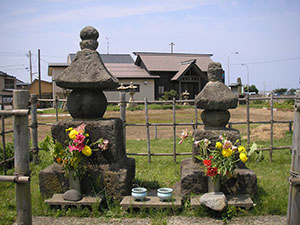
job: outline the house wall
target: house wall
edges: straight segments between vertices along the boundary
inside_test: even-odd
[[[146,96],[150,101],[154,100],[154,79],[122,79],[118,78],[119,82],[124,84],[124,86],[127,86],[131,83],[129,82],[133,82],[134,85],[139,85],[140,87],[140,91],[135,93],[134,96],[134,100],[141,101],[143,101]],[[120,92],[118,91],[104,91],[104,93],[108,101],[116,101],[120,100]],[[130,95],[129,95],[128,91],[126,95],[126,100],[129,100]]]
[[[52,77],[52,84],[53,84],[52,86],[53,98],[57,98],[56,97],[60,98],[64,98],[64,95],[65,91],[61,88],[57,86],[55,82],[57,78],[67,67],[51,67],[50,71],[48,75]]]
[[[44,97],[46,98],[50,98],[48,97],[52,98],[52,84],[47,82],[41,82],[41,90],[42,98]],[[35,80],[31,85],[29,89],[31,95],[32,94],[39,95],[39,84],[38,80]]]
[[[159,92],[159,87],[162,86],[164,87],[164,92],[169,91],[172,89],[177,91],[178,94],[178,83],[170,80],[176,73],[177,72],[151,72],[151,75],[159,75],[160,77],[160,78],[155,80],[155,99],[159,100],[158,99],[164,94]]]

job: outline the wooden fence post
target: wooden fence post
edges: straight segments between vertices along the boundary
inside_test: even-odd
[[[271,95],[270,108],[271,113],[270,128],[270,153],[269,151],[270,158],[270,162],[272,162],[272,158],[273,144],[273,125],[274,121],[273,110],[274,97],[274,93],[272,91]]]
[[[20,176],[30,176],[29,160],[29,156],[28,125],[28,115],[24,116],[18,115],[14,115],[14,147],[15,159],[14,161],[15,175]],[[31,201],[30,182],[26,183],[16,183],[16,197],[17,219],[17,224],[27,225],[28,224],[32,224]],[[13,95],[13,109],[28,109],[29,95],[29,90],[14,90]]]
[[[33,154],[33,162],[36,164],[40,163],[39,162],[39,155],[38,138],[38,130],[37,113],[37,105],[38,99],[37,95],[32,95],[31,98],[31,114],[32,126],[31,124],[32,132],[32,136]]]
[[[58,122],[58,98],[56,95],[55,100],[55,104],[56,118],[56,122]]]
[[[296,100],[295,102],[296,110],[295,109],[294,124],[293,142],[292,151],[292,158],[290,176],[289,180],[290,184],[288,204],[287,220],[287,224],[290,225],[300,225],[300,101]],[[296,98],[300,98],[300,91],[298,90],[296,94]]]
[[[173,118],[173,159],[175,163],[176,161],[176,113],[175,109],[176,105],[176,101],[174,97],[172,102]]]
[[[126,149],[126,95],[125,91],[122,91],[121,89],[120,94],[120,117],[123,122],[123,131],[124,145],[125,151]]]
[[[148,102],[147,98],[144,98],[145,110],[146,125],[147,133],[147,142],[148,158],[148,162],[151,163],[151,158],[150,143],[150,138],[149,123],[148,107]]]
[[[3,115],[1,118],[2,126],[1,135],[2,133],[2,137],[3,153],[3,159],[4,163],[3,166],[5,176],[7,174],[6,159],[6,148],[5,133],[5,118]],[[2,95],[2,99],[1,110],[4,110],[4,103],[3,99],[4,99]]]
[[[249,98],[249,94],[247,94],[246,97],[246,104],[247,108],[246,106],[247,114],[246,112],[247,116],[247,149],[251,148],[250,147],[250,105],[249,107],[250,102]]]

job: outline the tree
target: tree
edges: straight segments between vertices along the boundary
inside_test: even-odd
[[[258,89],[257,89],[255,85],[251,85],[249,88],[249,91],[248,90],[248,86],[245,86],[244,88],[245,92],[255,92],[257,95],[259,91]]]
[[[276,89],[272,91],[278,95],[281,95],[285,93],[287,90],[287,88],[278,88],[280,89]]]
[[[288,90],[287,94],[290,95],[295,95],[296,93],[296,89],[292,88]]]

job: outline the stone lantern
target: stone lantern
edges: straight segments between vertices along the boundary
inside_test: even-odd
[[[119,85],[118,81],[106,68],[101,59],[100,54],[96,51],[98,44],[97,40],[99,36],[98,30],[90,26],[86,26],[80,33],[81,40],[80,45],[81,51],[78,51],[74,59],[67,69],[57,78],[56,83],[59,87],[73,89],[67,100],[67,107],[73,119],[60,121],[51,127],[51,131],[53,139],[63,144],[70,139],[65,131],[69,127],[76,127],[82,124],[86,125],[85,129],[89,136],[90,144],[101,138],[105,139],[109,141],[109,146],[107,150],[103,151],[94,151],[87,161],[87,173],[80,182],[82,194],[87,195],[92,195],[96,193],[101,193],[105,190],[106,195],[110,196],[115,199],[121,199],[122,197],[131,193],[132,183],[135,176],[135,159],[126,157],[126,153],[123,128],[123,121],[119,118],[102,118],[107,108],[107,100],[102,90],[112,89],[116,89]],[[56,163],[54,163],[40,172],[40,190],[43,195],[48,197],[56,193],[61,193],[68,189],[68,183],[64,177],[64,172],[62,167]]]
[[[186,90],[182,93],[184,100],[188,100],[190,93]],[[187,101],[186,103],[185,101],[183,105],[188,105]]]
[[[128,107],[135,107],[137,105],[134,101],[134,96],[135,92],[134,90],[138,87],[134,85],[133,86],[133,82],[130,82],[130,84],[127,88],[129,89],[130,99],[129,97],[129,102],[127,106]]]

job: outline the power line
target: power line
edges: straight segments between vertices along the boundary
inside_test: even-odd
[[[274,63],[288,61],[296,60],[300,59],[300,57],[294,57],[290,58],[287,58],[275,60],[270,60],[262,61],[252,62],[242,63],[245,64],[251,65],[257,64],[261,64]],[[241,63],[237,63],[239,64],[230,64],[233,65],[241,65]]]

